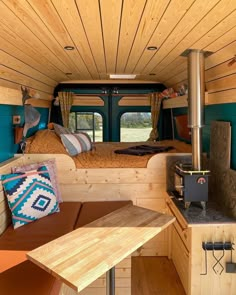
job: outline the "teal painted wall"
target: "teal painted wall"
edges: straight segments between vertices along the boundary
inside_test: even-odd
[[[0,162],[2,162],[12,157],[17,152],[19,148],[19,144],[14,144],[14,127],[12,123],[12,119],[13,115],[20,115],[21,117],[21,124],[23,124],[24,120],[24,111],[23,106],[0,105]],[[41,115],[40,121],[38,125],[33,128],[31,128],[27,134],[27,137],[31,135],[37,130],[46,128],[46,127],[48,120],[48,109],[44,108],[37,108]]]
[[[231,123],[231,167],[232,169],[236,169],[236,103],[230,103],[228,104],[224,104],[210,105],[205,107],[205,126],[203,129],[203,151],[209,153],[210,139],[210,129],[211,121],[227,121]],[[173,109],[173,114],[174,116],[184,114],[188,113],[187,112],[187,108],[176,108],[178,109]]]

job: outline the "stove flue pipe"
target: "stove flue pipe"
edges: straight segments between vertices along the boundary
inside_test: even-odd
[[[188,58],[188,125],[191,129],[192,141],[192,169],[196,171],[202,171],[202,127],[204,127],[204,106],[205,96],[204,71],[204,51],[194,49],[189,51]]]

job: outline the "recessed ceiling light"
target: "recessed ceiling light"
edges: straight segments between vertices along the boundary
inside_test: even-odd
[[[149,73],[150,76],[155,76],[157,74],[153,73]]]
[[[153,50],[153,51],[158,49],[158,47],[154,46],[149,46],[148,45],[147,50]]]
[[[137,74],[110,74],[110,78],[113,79],[135,79],[136,75]]]
[[[65,46],[64,49],[67,50],[74,50],[75,49],[74,46]]]

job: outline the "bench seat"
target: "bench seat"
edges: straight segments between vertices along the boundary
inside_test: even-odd
[[[82,203],[82,206],[77,221],[75,225],[75,229],[79,227],[81,227],[90,223],[120,208],[129,204],[132,204],[132,201],[103,201],[99,202],[86,202]]]
[[[25,261],[11,268],[0,274],[0,294],[5,295],[48,295],[46,294],[54,295],[59,294],[59,292],[61,285],[54,277],[42,269],[38,267],[30,261]]]
[[[25,250],[30,251],[73,230],[77,221],[82,204],[83,203],[77,202],[64,202],[60,204],[60,212],[49,215],[40,219],[36,221],[20,227],[15,230],[11,224],[4,233],[0,237],[0,250]]]
[[[9,295],[22,294],[26,295],[30,294],[39,295],[55,295],[59,294],[59,290],[60,282],[51,275],[45,271],[36,266],[31,262],[26,260],[25,254],[29,251],[34,249],[71,231],[77,228],[85,225],[128,204],[133,203],[130,201],[105,201],[101,202],[87,202],[83,203],[77,202],[64,202],[60,204],[60,212],[48,216],[31,223],[18,228],[14,230],[11,224],[4,233],[0,237],[0,294]],[[12,259],[8,256],[12,254]]]

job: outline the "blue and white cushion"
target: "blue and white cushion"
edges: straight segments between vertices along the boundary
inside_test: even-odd
[[[53,123],[54,127],[54,130],[58,137],[59,135],[59,138],[61,134],[71,134],[70,130],[67,128],[65,128],[65,127],[55,123]]]
[[[46,166],[42,166],[35,170],[30,171],[23,173],[15,173],[3,175],[1,176],[2,182],[7,198],[9,207],[12,213],[12,220],[14,228],[17,228],[55,212],[59,212],[59,206],[51,183],[48,171]]]
[[[92,148],[92,143],[90,138],[86,133],[82,132],[74,134],[61,134],[61,139],[63,144],[70,156],[74,156],[78,154],[83,152],[90,151]]]

